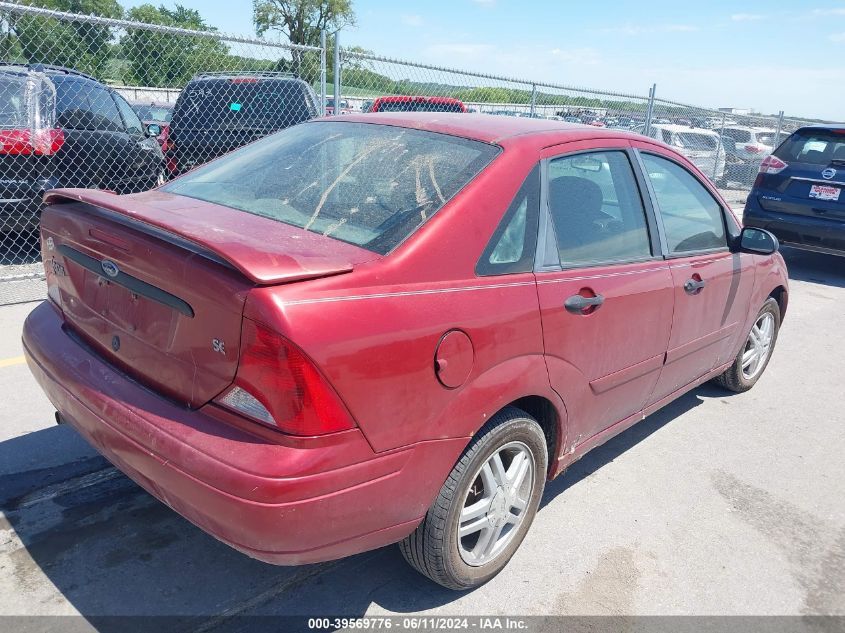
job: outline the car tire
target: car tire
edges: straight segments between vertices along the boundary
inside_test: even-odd
[[[403,556],[412,567],[438,584],[454,590],[465,590],[487,582],[503,569],[523,540],[535,516],[545,485],[548,461],[548,453],[545,436],[537,421],[520,409],[507,407],[494,416],[475,436],[451,471],[438,496],[417,529],[399,544]],[[527,470],[516,483],[517,476],[523,469]],[[506,486],[499,485],[503,478],[510,483]],[[463,529],[465,536],[459,536],[459,529]]]
[[[780,307],[777,301],[770,296],[762,306],[746,339],[730,368],[714,379],[715,383],[735,393],[742,393],[752,388],[763,374],[769,362],[777,340],[781,319]],[[766,336],[768,342],[762,341],[761,332],[768,327],[772,329]],[[761,357],[754,355],[755,349],[757,354],[765,354]]]

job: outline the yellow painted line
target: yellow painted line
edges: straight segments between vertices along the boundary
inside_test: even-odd
[[[24,356],[15,357],[4,359],[0,359],[0,368],[23,364],[26,362]]]

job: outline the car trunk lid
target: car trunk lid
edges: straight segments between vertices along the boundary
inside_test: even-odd
[[[212,399],[232,383],[238,363],[242,314],[248,292],[253,286],[286,283],[347,272],[356,264],[376,256],[370,252],[284,224],[217,205],[160,192],[121,196],[89,190],[56,190],[48,193],[42,219],[42,248],[51,298],[61,306],[67,329],[104,358],[141,383],[185,406],[198,407]]]

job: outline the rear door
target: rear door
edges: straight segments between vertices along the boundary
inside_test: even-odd
[[[746,320],[753,283],[752,255],[731,253],[728,248],[728,237],[739,230],[727,215],[720,202],[703,182],[680,162],[653,145],[635,142],[640,150],[638,154],[652,193],[662,230],[663,251],[667,254],[674,290],[674,311],[665,364],[648,404],[657,402],[696,380],[714,368],[730,360],[735,353],[741,325]]]
[[[57,105],[57,124],[63,131],[65,140],[62,150],[58,155],[57,170],[58,186],[67,187],[96,187],[103,181],[105,168],[112,160],[110,147],[100,139],[102,133],[96,129],[88,99],[89,83],[74,76],[57,75],[52,78],[56,87]]]
[[[567,404],[575,445],[640,411],[656,384],[668,342],[672,318],[673,286],[669,269],[660,252],[656,228],[643,183],[637,179],[627,141],[605,141],[602,150],[592,149],[596,142],[577,142],[550,149],[544,156],[544,221],[541,225],[537,280],[548,369],[552,385]]]

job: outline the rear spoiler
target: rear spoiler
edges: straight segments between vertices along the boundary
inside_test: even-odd
[[[84,189],[54,189],[44,195],[45,206],[80,203],[86,206],[73,209],[107,216],[111,220],[140,230],[203,256],[235,270],[257,285],[270,285],[304,280],[351,272],[355,264],[378,258],[375,253],[283,223],[219,205],[156,191],[121,196],[107,191]]]

